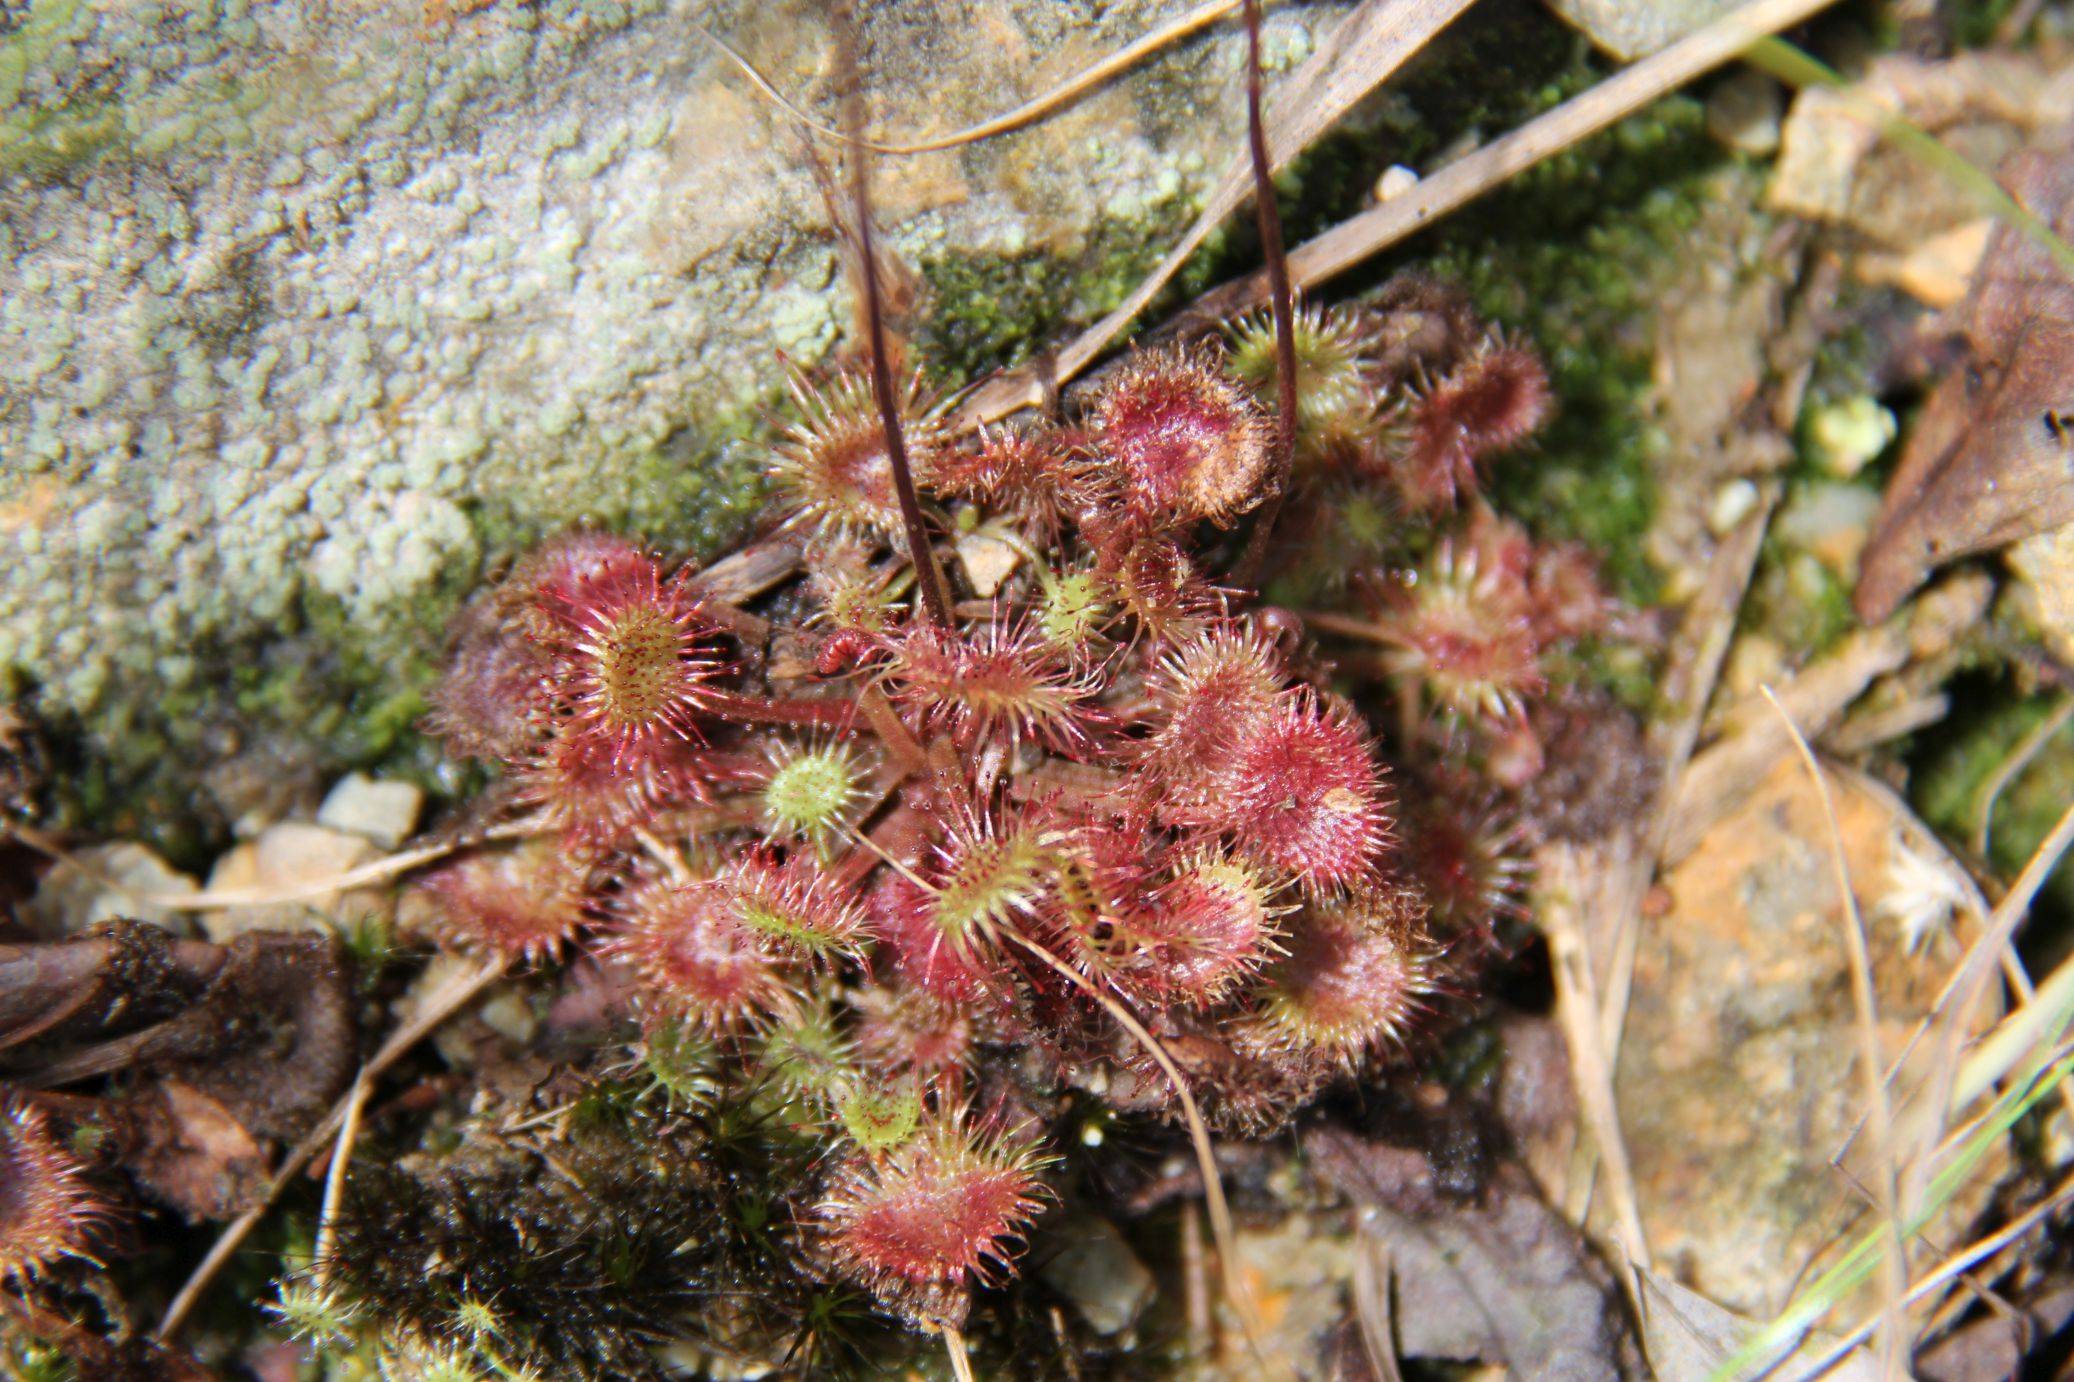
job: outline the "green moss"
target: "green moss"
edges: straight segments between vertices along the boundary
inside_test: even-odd
[[[1984,787],[2022,741],[2054,711],[2057,697],[2023,695],[2005,682],[1977,674],[1951,683],[1955,713],[1922,740],[1910,759],[1910,796],[1924,820],[1955,841],[1974,838]],[[2074,724],[2057,733],[2024,773],[2006,785],[1997,800],[1987,862],[1999,877],[2013,879],[2074,797]],[[2063,862],[2034,910],[2033,941],[2042,928],[2054,932],[2046,942],[2055,951],[2067,945],[2065,929],[2074,919],[2074,869]]]
[[[1041,250],[1009,255],[949,251],[923,258],[918,266],[931,291],[927,319],[920,328],[919,345],[933,379],[952,388],[994,369],[1017,364],[1036,349],[1103,315],[1122,301],[1156,263],[1192,209],[1179,195],[1159,201],[1139,216],[1100,223],[1073,255]]]
[[[1995,42],[2001,27],[2018,7],[2019,0],[1948,0],[1938,7],[1955,44],[1965,48],[1985,47]]]
[[[551,479],[512,484],[507,493],[488,486],[483,496],[463,504],[487,563],[525,550],[557,532],[579,525],[597,525],[707,560],[739,537],[765,498],[761,454],[791,404],[779,393],[712,419],[701,419],[662,442],[629,450],[566,458],[554,467]]]
[[[1785,648],[1797,664],[1823,652],[1860,625],[1851,602],[1852,587],[1833,569],[1811,553],[1781,541],[1775,534],[1767,536],[1738,623],[1742,632],[1760,632]]]
[[[1528,172],[1443,230],[1428,266],[1464,284],[1482,315],[1522,334],[1544,352],[1558,404],[1556,415],[1530,450],[1495,465],[1492,486],[1497,503],[1547,536],[1582,540],[1596,552],[1616,587],[1629,600],[1648,603],[1660,582],[1642,547],[1655,512],[1654,463],[1660,446],[1649,413],[1653,362],[1647,320],[1710,196],[1719,195],[1723,155],[1705,136],[1703,109],[1697,100],[1675,96]],[[1547,89],[1543,99],[1560,99],[1590,79],[1581,71]]]

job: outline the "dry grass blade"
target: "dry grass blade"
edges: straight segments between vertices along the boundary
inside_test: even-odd
[[[188,893],[149,894],[142,899],[150,905],[175,910],[202,911],[304,900],[388,881],[443,858],[460,847],[459,842],[441,842],[403,851],[341,872],[271,888],[220,889]]]
[[[1542,910],[1569,932],[1562,940],[1578,957],[1576,973],[1564,980],[1575,996],[1565,1029],[1575,1078],[1592,1093],[1585,1108],[1593,1136],[1574,1161],[1564,1209],[1581,1221],[1600,1162],[1594,1148],[1612,1146],[1620,1153],[1607,1164],[1617,1220],[1625,1222],[1625,1245],[1631,1254],[1644,1243],[1637,1199],[1620,1132],[1612,1081],[1622,1042],[1641,935],[1641,903],[1654,876],[1671,819],[1670,808],[1692,755],[1768,525],[1782,491],[1775,482],[1766,482],[1757,508],[1719,546],[1685,620],[1678,648],[1664,679],[1665,712],[1650,729],[1651,750],[1661,766],[1661,776],[1644,824],[1597,846],[1557,846],[1543,853],[1547,876],[1567,879],[1570,894]],[[1596,1020],[1585,1023],[1588,1006]]]
[[[1892,786],[1866,773],[1831,763],[1830,772],[1857,793],[1881,805],[1901,833],[1902,846],[1926,859],[1948,877],[1960,909],[1972,916],[1979,927],[1987,928],[1993,910],[1972,874]],[[1972,1052],[1961,1069],[1959,1084],[1965,1084],[1965,1070],[2020,1017],[2029,1022],[2034,1033],[2042,1033],[2046,1018],[2057,999],[2034,986],[2013,944],[2004,944],[1999,957],[2000,967],[2019,1004],[1990,1037]],[[1890,1089],[1930,1027],[1927,1019],[1918,1023],[1900,1053],[1892,1061],[1886,1076]],[[2074,1087],[2062,1087],[2060,1094],[2070,1113],[2074,1115]],[[1964,1107],[1987,1086],[1973,1086],[1970,1093],[1956,1100],[1955,1107]],[[2074,974],[2056,973],[2049,982],[2064,985],[2074,982]],[[1912,1162],[1908,1174],[1914,1179],[1928,1173],[1928,1167]],[[1912,1200],[1917,1192],[1905,1183],[1904,1200]],[[2003,1065],[2005,1074],[2013,1063]]]
[[[974,1382],[974,1372],[965,1340],[961,1331],[951,1327],[945,1327],[942,1332],[945,1341],[948,1360],[956,1382]]]
[[[1761,39],[1828,8],[1836,0],[1756,0],[1617,74],[1515,131],[1451,163],[1402,194],[1352,218],[1298,247],[1289,258],[1298,287],[1309,287],[1337,275],[1535,165],[1603,129],[1698,76],[1739,56]],[[1266,294],[1265,278],[1257,273],[1213,291],[1195,304],[1194,311],[1217,317],[1236,315],[1258,306]]]
[[[1212,0],[1152,31],[1044,93],[977,124],[945,134],[893,141],[843,131],[819,121],[784,93],[734,47],[703,27],[700,33],[749,80],[754,88],[815,136],[876,154],[902,156],[948,150],[1020,129],[1065,106],[1156,53],[1199,32],[1236,11],[1243,0]]]
[[[1271,166],[1279,168],[1396,70],[1469,5],[1471,0],[1363,0],[1320,49],[1281,87],[1264,119]],[[1043,403],[1049,391],[1077,375],[1099,356],[1160,291],[1216,227],[1238,207],[1253,183],[1249,158],[1241,152],[1211,192],[1199,214],[1179,242],[1120,306],[1079,336],[1055,357],[993,379],[973,391],[959,411],[958,422],[969,427]],[[1264,278],[1259,302],[1267,297]]]
[[[654,862],[662,868],[677,885],[684,886],[694,882],[694,876],[683,855],[646,828],[636,827],[633,832],[634,837]]]
[[[1774,479],[1761,483],[1759,504],[1718,547],[1686,621],[1688,633],[1664,680],[1664,701],[1671,713],[1651,727],[1651,747],[1661,765],[1661,776],[1651,802],[1647,828],[1626,863],[1626,872],[1606,886],[1612,905],[1606,920],[1611,929],[1602,958],[1607,964],[1600,1019],[1602,1040],[1609,1062],[1616,1058],[1623,1037],[1639,943],[1641,904],[1663,855],[1673,822],[1673,809],[1697,748],[1707,709],[1720,675],[1771,518],[1782,497],[1784,488]]]
[[[2038,986],[2029,1000],[2008,1016],[1970,1052],[1949,1079],[1948,1090],[1922,1111],[1925,1117],[1934,1115],[1940,1128],[1944,1117],[1965,1107],[2016,1069],[2042,1043],[2055,1042],[2074,1014],[2074,960],[2069,960]],[[2030,861],[2015,887],[1998,903],[1975,949],[1999,934],[2004,947],[2033,895],[2074,840],[2074,807],[2070,807]]]
[[[1393,1301],[1393,1268],[1387,1244],[1372,1232],[1357,1233],[1355,1269],[1352,1289],[1364,1355],[1379,1382],[1404,1382],[1398,1362]]]
[[[1976,1170],[1989,1147],[2007,1135],[2016,1122],[2074,1074],[2074,1053],[2048,1052],[2032,1062],[2026,1076],[1996,1100],[1994,1107],[1973,1127],[1956,1136],[1939,1153],[1946,1161],[1929,1183],[1922,1211],[1906,1228],[1911,1235],[1920,1231]],[[1884,1225],[1857,1239],[1837,1262],[1801,1292],[1775,1320],[1752,1337],[1709,1375],[1724,1382],[1749,1378],[1760,1360],[1773,1357],[1800,1339],[1868,1276],[1884,1251],[1887,1235]]]
[[[325,1274],[347,1172],[356,1143],[363,1109],[371,1084],[363,1071],[357,1074],[348,1094],[345,1112],[327,1173],[325,1189],[311,1259],[320,1278]]]
[[[1772,700],[1801,732],[1819,740],[1874,679],[1902,667],[1910,655],[1907,631],[1896,624],[1854,631],[1771,695],[1734,706],[1719,737],[1691,761],[1674,804],[1661,858],[1667,866],[1689,857],[1719,820],[1742,804],[1793,747],[1781,721],[1767,714],[1759,720],[1746,712],[1763,709],[1763,700]]]
[[[1903,1307],[1916,1305],[1951,1284],[1956,1278],[1998,1253],[2030,1232],[2046,1217],[2074,1198],[2074,1176],[2061,1181],[2043,1200],[2001,1230],[1980,1239],[1946,1258],[1915,1283],[1900,1299]],[[1875,1319],[1850,1330],[1810,1370],[1810,1375],[1820,1377],[1880,1327],[1881,1319]]]
[[[1803,733],[1768,685],[1762,692],[1788,731],[1822,806],[1843,917],[1843,929],[1852,987],[1861,1074],[1880,1173],[1877,1199],[1891,1236],[1882,1280],[1886,1294],[1880,1355],[1883,1376],[1895,1376],[1903,1363],[1902,1308],[1908,1290],[1906,1244],[1902,1229],[1901,1176],[1892,1134],[1892,1119],[1878,1038],[1876,997],[1863,918],[1852,886],[1841,828],[1829,783]]]
[[[340,872],[269,887],[209,890],[181,893],[138,893],[137,901],[153,907],[183,911],[204,911],[306,900],[386,882],[475,844],[527,837],[543,833],[545,823],[531,818],[509,823],[462,838],[439,841],[403,851]]]
[[[1602,1042],[1601,1006],[1579,905],[1588,885],[1580,856],[1571,850],[1545,850],[1537,865],[1544,878],[1538,921],[1548,941],[1556,992],[1556,1014],[1570,1056],[1572,1076],[1588,1130],[1605,1171],[1613,1206],[1615,1235],[1627,1259],[1622,1275],[1632,1300],[1640,1301],[1634,1269],[1650,1266],[1649,1252],[1614,1092],[1610,1048]]]
[[[340,1130],[365,1089],[418,1042],[458,1012],[508,971],[510,960],[500,956],[476,968],[458,972],[425,997],[417,1012],[390,1036],[362,1070],[354,1085],[313,1129],[287,1153],[253,1205],[226,1227],[171,1302],[155,1333],[158,1339],[170,1339],[176,1335],[211,1281],[265,1215],[284,1188]]]
[[[1911,1130],[1918,1148],[1929,1148],[1940,1138],[1949,1115],[1965,1105],[1959,1080],[1958,1049],[1971,1017],[2016,930],[2028,911],[2030,903],[2074,840],[2074,805],[2070,805],[2034,854],[2008,893],[1998,902],[1982,934],[1975,941],[1933,1009],[1936,1055],[1928,1101],[1917,1110],[1921,1125]]]

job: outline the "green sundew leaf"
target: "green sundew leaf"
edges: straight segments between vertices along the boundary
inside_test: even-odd
[[[661,1023],[647,1036],[641,1052],[642,1066],[656,1089],[661,1090],[669,1104],[703,1108],[711,1103],[716,1087],[714,1076],[716,1053],[711,1041],[689,1022]]]
[[[840,1116],[851,1137],[869,1154],[879,1154],[901,1145],[913,1134],[920,1120],[922,1106],[919,1094],[911,1085],[887,1088],[872,1088],[860,1084],[848,1091],[841,1101]]]

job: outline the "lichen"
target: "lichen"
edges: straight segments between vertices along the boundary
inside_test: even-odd
[[[751,23],[745,3],[693,14],[658,0],[336,8],[321,28],[295,7],[31,0],[0,31],[0,432],[1,692],[23,694],[90,759],[72,818],[154,776],[160,803],[255,730],[232,724],[222,685],[259,708],[302,705],[334,758],[390,743],[414,692],[408,681],[379,696],[362,684],[405,670],[451,606],[452,586],[555,528],[586,520],[696,550],[741,530],[785,356],[812,367],[843,338],[850,316],[834,239],[798,147],[697,34]],[[1191,212],[1226,145],[1201,108],[1207,72],[1230,103],[1237,37],[1229,32],[1175,55],[1188,101],[1159,94],[1146,71],[1034,130],[931,161],[887,161],[882,178],[888,243],[909,262],[974,262],[1041,245],[1059,269],[1044,290],[985,308],[973,274],[944,299],[971,299],[946,371],[1100,310]],[[1318,0],[1276,14],[1274,52],[1293,62],[1346,4]],[[877,118],[912,128],[941,123],[941,90],[895,90]],[[1076,31],[1076,42],[1109,44],[1138,23],[1126,14]],[[1039,40],[1051,12],[1003,7]],[[991,109],[999,88],[990,76],[963,99]],[[1066,272],[1088,246],[1100,272]],[[885,61],[914,36],[887,31]],[[782,41],[812,46],[811,24]]]

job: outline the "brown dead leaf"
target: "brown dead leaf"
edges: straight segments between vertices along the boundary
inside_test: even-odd
[[[2074,522],[2074,294],[2074,281],[2040,244],[2006,223],[1997,227],[1967,300],[1958,308],[1953,325],[1963,347],[1964,359],[1932,389],[1905,447],[1864,553],[1855,598],[1858,614],[1869,623],[1884,619],[1940,565]],[[2049,146],[2024,150],[2004,165],[2002,181],[2015,198],[2063,237],[2074,235],[2074,140],[2063,130]]]
[[[254,1201],[268,1178],[267,1156],[258,1142],[222,1104],[181,1081],[167,1079],[131,1105],[137,1121],[137,1148],[128,1159],[129,1169],[153,1196],[192,1222],[227,1219]]]

